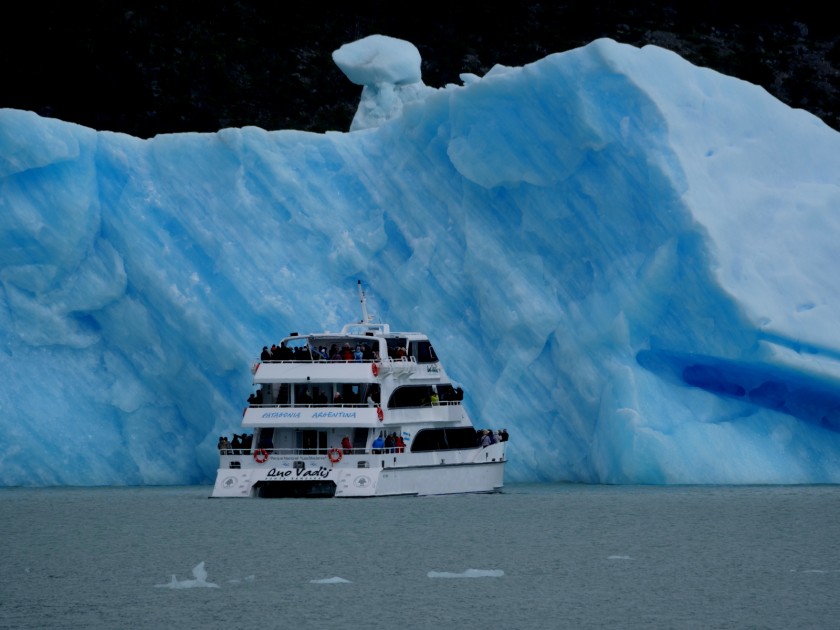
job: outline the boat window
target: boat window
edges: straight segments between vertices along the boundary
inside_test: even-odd
[[[387,339],[388,356],[393,359],[397,359],[407,355],[407,338],[403,337],[393,337]]]
[[[311,382],[294,384],[284,383],[277,384],[274,390],[269,390],[269,396],[266,400],[278,405],[341,406],[361,406],[368,405],[367,399],[368,395],[372,395],[374,403],[379,403],[379,384],[370,385],[362,383],[315,383]],[[294,399],[290,399],[290,392],[294,392]],[[276,397],[271,393],[276,390]]]
[[[365,401],[368,406],[376,405],[380,404],[380,397],[381,391],[379,383],[375,383],[368,385],[367,392],[365,397]]]
[[[305,429],[297,432],[296,437],[296,444],[299,451],[303,454],[315,454],[321,452],[326,452],[327,446],[327,432],[311,429]]]
[[[430,341],[426,340],[417,341],[411,342],[411,348],[410,355],[416,359],[418,363],[431,363],[438,362],[438,359]]]
[[[431,395],[433,390],[432,386],[426,385],[419,385],[415,386],[406,386],[398,387],[391,395],[387,405],[389,409],[429,406],[431,405]]]
[[[360,449],[364,450],[366,448],[369,429],[356,427],[353,431],[353,439],[352,443],[354,449]]]
[[[440,402],[459,401],[463,401],[463,390],[459,387],[454,387],[448,383],[437,385],[437,390]]]
[[[276,398],[276,403],[280,405],[289,405],[291,401],[290,400],[290,388],[288,383],[279,384],[277,397]]]
[[[475,448],[479,446],[476,431],[468,426],[458,428],[440,428],[420,430],[411,441],[410,452],[416,452]]]

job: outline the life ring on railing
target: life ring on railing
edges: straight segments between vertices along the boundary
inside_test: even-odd
[[[263,463],[267,461],[268,457],[268,452],[264,449],[258,449],[254,451],[253,457],[257,463]]]
[[[333,448],[328,451],[328,456],[331,462],[335,464],[341,460],[343,455],[341,450],[337,448]]]
[[[377,407],[377,413],[378,419],[381,423],[384,419],[384,413],[381,407]]]
[[[372,372],[374,377],[377,377],[379,373],[379,368],[376,362],[374,362],[370,365],[372,365]]]

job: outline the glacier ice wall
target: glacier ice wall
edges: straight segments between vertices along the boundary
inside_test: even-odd
[[[466,389],[468,407],[477,426],[507,427],[512,434],[507,480],[624,483],[815,483],[840,481],[840,333],[834,320],[840,298],[837,239],[840,234],[840,137],[815,117],[786,107],[756,86],[698,67],[663,49],[601,41],[518,68],[495,68],[483,78],[427,92],[383,125],[350,133],[316,134],[243,128],[208,134],[173,134],[142,140],[8,109],[0,110],[0,422],[6,443],[0,455],[1,485],[188,484],[209,482],[217,465],[216,438],[236,431],[250,386],[249,364],[260,348],[295,330],[335,329],[358,317],[354,283],[364,280],[372,312],[395,328],[427,331],[448,370]]]

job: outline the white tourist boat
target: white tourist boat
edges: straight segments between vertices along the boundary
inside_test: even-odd
[[[242,418],[243,435],[220,439],[220,464],[211,497],[358,497],[496,492],[502,489],[508,431],[474,428],[462,403],[464,392],[449,379],[426,335],[416,332],[392,332],[387,324],[369,323],[362,286],[359,282],[363,321],[344,326],[340,333],[290,334],[272,352],[267,348],[252,370],[256,389]]]

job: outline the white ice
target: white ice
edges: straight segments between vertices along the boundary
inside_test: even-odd
[[[175,574],[172,575],[170,582],[163,584],[157,584],[155,587],[176,589],[195,588],[220,588],[216,583],[207,582],[207,572],[205,568],[205,563],[201,562],[192,569],[193,579],[178,580]]]
[[[504,571],[500,570],[490,570],[468,569],[461,573],[428,571],[427,577],[432,578],[481,578],[490,577],[495,578],[504,576]]]

